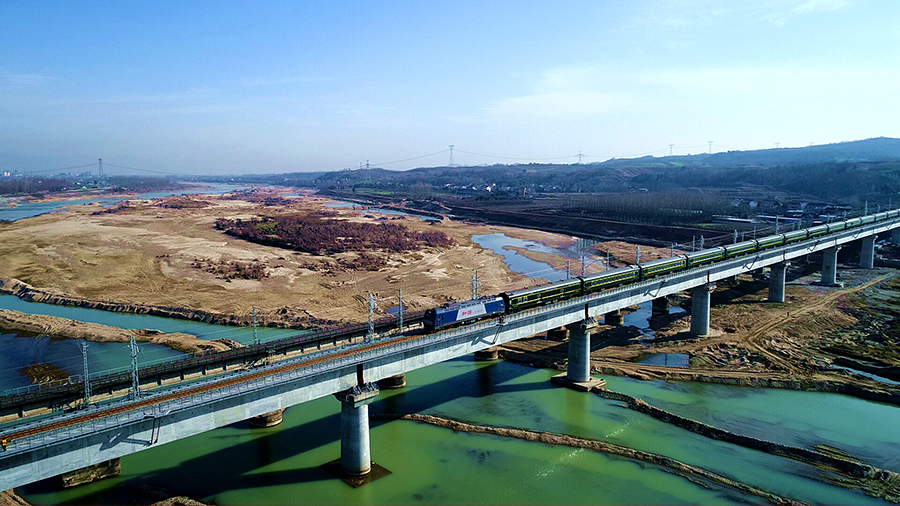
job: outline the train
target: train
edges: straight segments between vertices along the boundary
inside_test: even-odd
[[[761,251],[815,238],[828,234],[880,221],[900,218],[900,209],[898,209],[832,223],[820,225],[688,253],[609,270],[595,274],[571,278],[566,280],[523,289],[504,292],[494,296],[488,296],[460,302],[450,303],[425,311],[423,323],[427,331],[431,332],[465,323],[516,312],[567,299],[596,293],[630,283],[646,280]]]

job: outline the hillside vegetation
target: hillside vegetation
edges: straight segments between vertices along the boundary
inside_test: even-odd
[[[420,198],[443,194],[474,194],[482,198],[517,197],[545,193],[618,193],[642,190],[657,192],[691,189],[729,189],[741,186],[751,186],[831,200],[854,202],[887,200],[900,191],[900,139],[877,138],[865,140],[799,148],[787,148],[691,155],[609,160],[601,163],[581,164],[526,164],[478,166],[431,167],[394,172],[380,168],[319,173],[302,173],[245,176],[235,180],[326,189],[357,189]]]

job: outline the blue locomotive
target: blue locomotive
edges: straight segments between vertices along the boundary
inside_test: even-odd
[[[503,314],[506,309],[503,297],[498,296],[489,296],[457,303],[449,303],[436,308],[425,310],[423,323],[426,329],[430,332],[450,326],[495,315]]]

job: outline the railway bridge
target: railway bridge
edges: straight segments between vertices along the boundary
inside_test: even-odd
[[[890,231],[893,243],[900,243],[900,212],[876,221],[781,246],[758,251],[533,308],[427,334],[410,332],[346,342],[330,349],[313,351],[273,363],[262,362],[152,390],[142,395],[64,413],[24,419],[0,431],[4,444],[0,457],[0,491],[108,461],[155,446],[333,394],[341,404],[341,468],[349,475],[366,476],[370,471],[368,404],[378,396],[377,381],[532,335],[564,327],[569,329],[569,365],[564,379],[571,385],[585,385],[597,380],[590,377],[590,329],[603,314],[613,318],[624,308],[688,290],[692,298],[691,333],[698,335],[708,334],[710,293],[717,281],[767,267],[771,269],[769,301],[784,301],[785,271],[790,260],[823,252],[822,283],[835,284],[838,250],[848,242],[862,242],[861,267],[873,268],[875,237]]]

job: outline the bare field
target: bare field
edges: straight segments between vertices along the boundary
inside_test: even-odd
[[[499,256],[472,243],[471,235],[501,232],[508,236],[556,245],[571,243],[572,237],[536,231],[447,221],[433,224],[414,218],[343,208],[327,209],[337,214],[330,219],[375,223],[386,221],[418,231],[440,231],[452,238],[454,245],[447,248],[429,248],[406,253],[363,252],[386,259],[388,266],[375,271],[341,269],[334,258],[351,259],[361,251],[321,256],[247,242],[227,235],[213,227],[217,218],[244,219],[284,212],[325,210],[328,200],[306,194],[287,205],[268,206],[258,203],[200,195],[189,197],[209,203],[198,208],[162,208],[157,201],[132,201],[117,212],[92,214],[102,209],[97,205],[72,206],[66,211],[0,224],[0,278],[20,279],[30,285],[90,299],[199,309],[244,317],[256,306],[263,321],[280,321],[281,315],[303,313],[315,318],[339,321],[364,321],[369,293],[377,293],[379,312],[396,305],[399,288],[403,290],[404,302],[409,311],[469,298],[471,276],[478,268],[480,293],[491,293],[536,283],[508,270]],[[196,265],[243,263],[260,265],[266,274],[262,279],[227,279]]]

